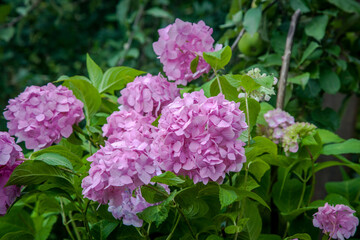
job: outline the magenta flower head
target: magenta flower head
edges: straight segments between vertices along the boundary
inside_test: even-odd
[[[201,182],[205,184],[209,181],[213,181],[222,182],[227,172],[232,171],[237,172],[242,168],[242,164],[245,162],[244,143],[237,139],[240,135],[247,127],[244,114],[239,108],[239,103],[231,102],[225,99],[223,95],[219,95],[215,97],[208,98],[204,96],[203,90],[189,94],[184,92],[184,99],[177,98],[163,109],[158,125],[159,131],[155,138],[152,148],[152,154],[159,163],[161,168],[166,171],[172,171],[178,174],[186,175],[193,179],[194,183]]]
[[[4,165],[11,166],[15,164],[16,163],[16,159],[24,157],[22,151],[21,147],[15,143],[14,138],[11,137],[9,133],[5,132],[0,132],[0,167]]]
[[[270,131],[272,136],[270,137],[275,143],[279,143],[279,140],[283,137],[284,133],[284,129],[291,125],[295,123],[294,119],[291,115],[286,112],[281,110],[282,109],[274,109],[276,110],[271,110],[264,114],[264,117],[266,121],[271,129]]]
[[[84,104],[74,96],[71,90],[63,86],[56,86],[49,82],[47,85],[41,87],[35,86],[27,87],[24,92],[14,99],[9,100],[9,104],[4,113],[5,118],[9,121],[7,125],[10,134],[18,137],[17,142],[24,141],[27,149],[32,149],[37,150],[48,147],[53,143],[58,143],[62,137],[69,137],[72,132],[72,125],[81,121],[84,117],[82,109]]]
[[[7,210],[11,204],[15,201],[16,198],[20,196],[20,194],[21,188],[15,185],[4,187],[9,179],[14,169],[20,164],[21,164],[21,161],[17,161],[10,165],[6,165],[0,166],[0,216],[5,215]]]
[[[131,191],[137,187],[149,183],[152,177],[159,174],[160,170],[156,166],[153,159],[148,156],[148,152],[150,148],[148,143],[144,142],[136,146],[130,145],[125,141],[120,141],[112,143],[107,142],[104,147],[103,147],[90,157],[88,159],[91,163],[92,161],[88,176],[84,178],[82,182],[83,194],[86,198],[105,204],[111,199],[118,199],[121,201],[123,192],[128,189]]]
[[[179,19],[176,19],[174,24],[171,24],[162,29],[158,30],[160,37],[158,41],[153,43],[153,48],[155,52],[164,66],[163,70],[170,80],[176,80],[176,83],[185,85],[189,82],[200,77],[203,73],[207,73],[210,69],[210,65],[206,63],[202,56],[202,52],[209,52],[214,51],[213,44],[214,44],[214,40],[211,35],[213,31],[210,27],[206,26],[202,20],[196,23],[185,22]],[[190,66],[192,60],[196,58],[196,56],[199,56],[199,60],[196,73],[192,73]],[[215,50],[221,50],[221,45],[217,45]]]
[[[163,77],[160,74],[156,76],[152,76],[150,73],[145,76],[136,77],[134,81],[127,84],[126,88],[120,91],[121,97],[117,100],[126,110],[133,109],[137,112],[143,115],[151,115],[157,117],[160,113],[163,107],[170,103],[178,96],[180,96],[180,92],[175,83],[169,82]]]
[[[107,123],[102,128],[104,137],[108,137],[108,142],[112,143],[118,141],[122,141],[126,140],[130,144],[138,145],[143,142],[147,142],[148,143],[152,142],[154,135],[158,129],[150,124],[156,119],[150,115],[144,116],[135,111],[136,110],[122,110],[112,113],[107,119]]]
[[[356,212],[346,205],[340,204],[333,206],[327,203],[322,207],[318,207],[318,212],[314,214],[313,225],[323,230],[323,234],[329,234],[330,237],[334,239],[340,239],[342,240],[347,239],[354,235],[356,231],[356,227],[357,227],[359,223],[359,219],[353,215]]]

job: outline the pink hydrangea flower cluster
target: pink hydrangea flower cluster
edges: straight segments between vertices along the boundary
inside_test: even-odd
[[[163,107],[173,101],[176,97],[180,95],[180,91],[175,83],[169,82],[163,77],[160,74],[156,76],[152,76],[150,73],[145,76],[136,77],[134,81],[127,84],[126,88],[120,91],[121,96],[117,101],[126,109],[133,109],[137,112],[143,115],[151,115],[157,117],[160,113]]]
[[[189,82],[200,77],[203,73],[207,73],[210,69],[210,65],[206,63],[202,56],[202,52],[209,52],[214,51],[213,45],[215,40],[211,36],[213,29],[205,25],[203,21],[196,23],[185,22],[179,19],[176,19],[174,24],[171,24],[162,29],[158,30],[160,36],[158,41],[153,43],[153,49],[160,59],[160,61],[164,66],[164,71],[170,80],[176,80],[176,83],[185,85]],[[191,61],[197,57],[195,56],[199,56],[197,71],[193,74],[190,68]],[[215,50],[221,49],[221,45],[216,45]]]
[[[107,123],[102,127],[103,135],[104,137],[108,137],[108,142],[112,143],[118,141],[122,141],[126,140],[129,144],[138,145],[142,142],[146,142],[148,143],[152,141],[157,128],[150,124],[156,119],[150,115],[146,116],[141,115],[134,110],[130,109],[131,110],[124,110],[113,112],[107,119]]]
[[[11,137],[9,133],[5,132],[0,132],[0,166],[4,165],[11,166],[15,164],[17,158],[23,158],[23,155],[21,147],[15,143],[14,138]]]
[[[222,182],[227,172],[232,171],[240,171],[245,160],[244,143],[237,139],[240,135],[247,127],[244,114],[239,108],[239,103],[231,102],[225,99],[223,95],[219,95],[215,97],[208,98],[204,96],[204,92],[202,90],[198,92],[184,93],[183,99],[177,98],[163,109],[162,114],[159,120],[159,131],[152,146],[154,156],[163,170],[168,171],[172,171],[177,174],[188,175],[195,183],[202,182],[205,184],[209,181],[213,181]]]
[[[5,215],[7,210],[11,204],[15,201],[16,198],[20,196],[20,194],[21,188],[15,185],[4,187],[6,184],[15,168],[21,163],[21,161],[17,161],[10,165],[6,165],[0,166],[0,216]]]
[[[314,214],[313,225],[323,230],[323,233],[328,234],[331,238],[336,239],[340,239],[342,240],[347,239],[354,235],[356,231],[356,227],[357,227],[359,223],[359,219],[352,214],[356,212],[346,205],[340,204],[333,206],[327,203],[322,207],[318,207],[318,212]]]
[[[291,115],[286,112],[281,110],[282,109],[274,109],[276,110],[271,110],[264,114],[264,117],[266,121],[271,129],[271,133],[270,139],[271,137],[273,141],[278,144],[282,137],[283,137],[285,128],[295,123],[294,119]]]
[[[58,143],[62,136],[69,137],[73,130],[72,125],[81,121],[84,117],[82,109],[84,104],[74,96],[71,90],[63,86],[56,86],[49,82],[47,85],[41,87],[37,86],[31,86],[26,88],[24,92],[14,99],[9,100],[9,104],[4,113],[5,118],[9,121],[7,125],[10,134],[14,135],[18,138],[18,142],[24,141],[27,148],[37,150],[48,147],[53,143]]]
[[[145,184],[149,184],[152,177],[159,174],[160,172],[153,159],[149,157],[147,153],[150,147],[148,143],[144,142],[138,145],[129,145],[125,140],[112,143],[108,143],[88,159],[91,163],[91,167],[89,171],[89,176],[85,177],[82,182],[83,195],[89,199],[105,204],[112,199],[118,199],[120,202],[122,198],[122,193],[128,189],[131,191],[140,186]]]

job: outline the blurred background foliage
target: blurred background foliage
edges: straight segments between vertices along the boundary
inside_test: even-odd
[[[286,38],[292,14],[299,8],[302,12],[295,35],[290,65],[286,102],[286,110],[302,121],[309,121],[320,127],[335,131],[339,128],[342,118],[348,118],[347,124],[352,126],[351,132],[357,135],[343,137],[359,137],[359,129],[357,96],[359,92],[360,58],[360,4],[354,0],[252,0],[173,1],[167,0],[124,0],[116,1],[82,0],[77,1],[63,0],[3,0],[0,6],[0,82],[1,92],[0,105],[3,110],[9,99],[15,97],[29,85],[42,85],[63,75],[82,75],[86,74],[85,57],[87,52],[103,69],[119,65],[129,66],[155,74],[162,68],[152,49],[152,43],[158,39],[157,30],[173,22],[177,17],[185,21],[196,22],[201,20],[214,29],[213,38],[219,43],[231,45],[244,26],[247,31],[233,54],[232,62],[227,70],[237,73],[256,66],[268,73],[279,75]],[[351,115],[345,109],[352,98]],[[1,117],[1,130],[6,130],[5,120]],[[274,98],[269,102],[275,104]]]

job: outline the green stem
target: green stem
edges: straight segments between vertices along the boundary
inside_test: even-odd
[[[236,224],[234,225],[237,225],[237,223],[242,217],[244,213],[246,204],[246,200],[244,198],[241,202],[240,200],[239,203],[237,207],[238,209],[241,208],[241,210],[238,215],[236,220]],[[245,192],[246,190],[246,188],[248,176],[248,166],[245,162],[245,172],[244,185],[243,183],[244,187]],[[237,230],[234,237],[234,240],[237,240],[239,232]]]
[[[87,234],[90,240],[91,238],[92,240],[92,236],[90,232],[89,224],[87,218],[87,211],[89,207],[90,203],[90,200],[88,199],[85,200],[87,201],[86,204],[85,211],[83,212],[84,222],[85,227]]]
[[[147,236],[149,236],[150,235],[151,223],[149,223],[147,230]]]
[[[217,81],[219,86],[220,93],[223,94],[222,88],[220,82],[219,75],[218,77],[217,71],[214,71],[214,72],[216,76]]]
[[[312,154],[309,148],[306,145],[306,149],[310,157],[312,164],[311,172],[312,172],[311,189],[310,195],[308,200],[308,204],[309,204],[313,196],[315,189],[315,177],[314,166],[315,168],[314,163],[314,159]]]
[[[287,220],[286,227],[286,228],[284,232],[283,238],[285,238],[287,234],[288,230],[290,226],[290,222],[288,221]]]
[[[76,236],[78,240],[81,240],[82,239],[76,225],[74,220],[72,218],[72,214],[70,210],[69,212],[69,217],[71,221],[72,226],[74,230]]]
[[[62,217],[63,226],[64,225],[69,235],[72,240],[76,240],[75,239],[73,235],[72,232],[71,232],[67,222],[66,217],[64,210],[62,199],[60,196],[61,215]]]
[[[344,157],[340,155],[332,155],[335,157],[345,163],[349,164],[353,164],[354,163]]]
[[[303,201],[303,200],[305,194],[306,186],[306,182],[307,181],[303,180],[303,185],[301,194],[299,202],[297,208],[298,210],[300,208]]]
[[[250,128],[250,117],[249,113],[248,100],[248,95],[245,91],[245,96],[246,112],[247,117],[248,131],[248,146],[250,146],[251,139]]]
[[[170,240],[179,222],[181,217],[181,215],[179,214],[175,224],[173,227],[172,231],[171,232],[166,239],[166,240]]]

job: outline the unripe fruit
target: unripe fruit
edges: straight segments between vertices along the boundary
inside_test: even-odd
[[[247,56],[257,56],[262,52],[263,48],[263,42],[258,32],[257,31],[254,35],[248,34],[250,33],[245,33],[238,43],[238,46],[239,50]]]

